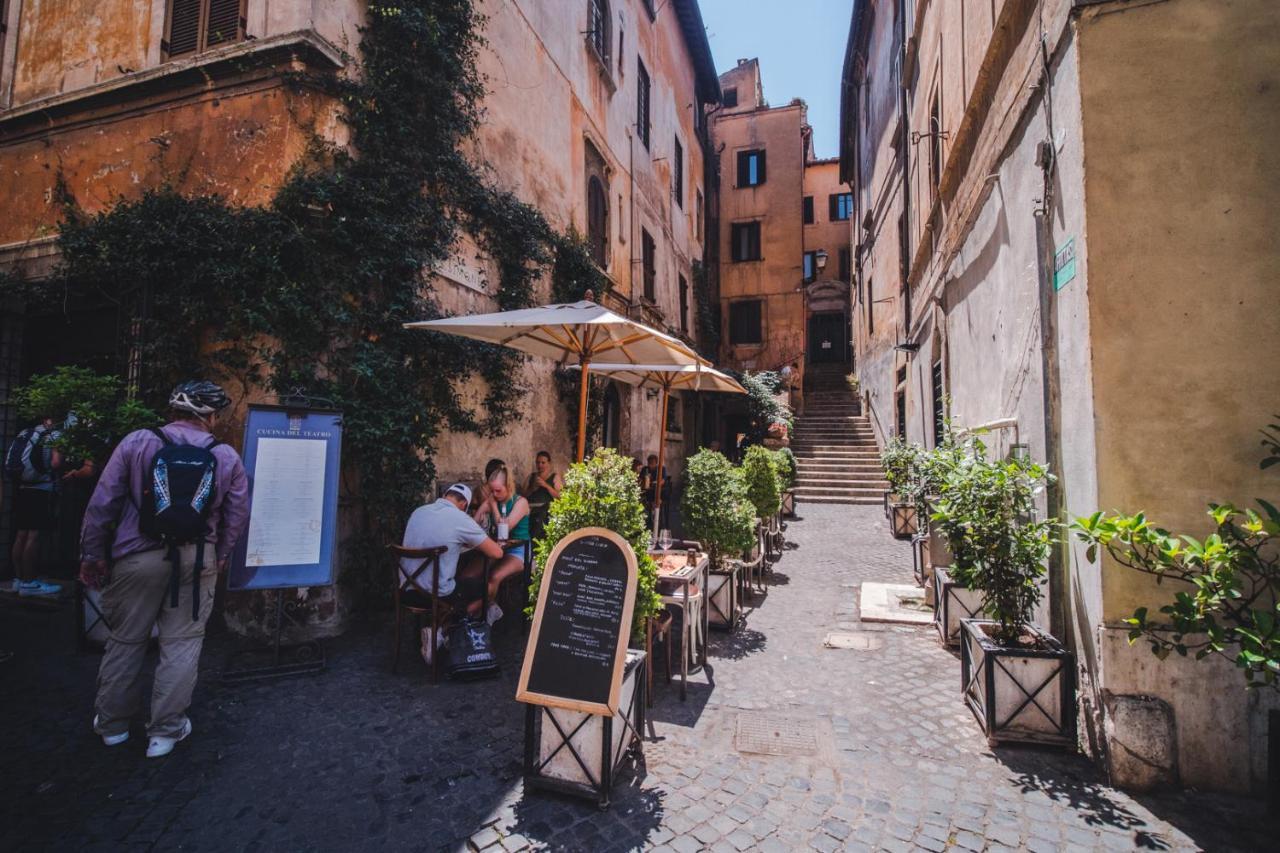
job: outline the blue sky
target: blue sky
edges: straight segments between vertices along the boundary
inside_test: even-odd
[[[734,66],[738,58],[759,58],[765,98],[774,106],[785,104],[795,97],[803,98],[808,105],[808,118],[814,129],[815,150],[818,158],[838,155],[839,84],[853,0],[699,0],[718,74]]]

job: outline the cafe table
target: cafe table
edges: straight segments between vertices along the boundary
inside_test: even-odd
[[[691,656],[696,667],[705,666],[708,623],[708,608],[705,601],[709,555],[704,552],[696,552],[696,559],[690,564],[687,550],[662,551],[649,551],[657,565],[659,592],[665,587],[671,591],[661,595],[664,604],[676,604],[682,608],[682,629],[687,639],[681,639],[681,700],[686,699],[687,685]],[[690,621],[691,590],[696,583],[703,597],[703,602],[697,617],[701,631],[694,631]]]

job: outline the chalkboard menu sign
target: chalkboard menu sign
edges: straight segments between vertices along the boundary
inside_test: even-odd
[[[579,530],[561,540],[549,556],[541,584],[516,697],[518,701],[611,716],[617,712],[637,580],[637,562],[631,546],[621,535],[604,528],[592,527]]]

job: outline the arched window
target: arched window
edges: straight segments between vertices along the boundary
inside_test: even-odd
[[[610,21],[609,8],[607,0],[588,0],[588,27],[587,38],[601,60],[608,66],[610,55]]]
[[[587,193],[587,235],[591,256],[602,269],[607,268],[608,256],[608,244],[607,195],[601,179],[596,174],[588,178]]]

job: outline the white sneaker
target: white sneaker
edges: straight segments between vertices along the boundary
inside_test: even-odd
[[[421,631],[421,654],[425,662],[429,665],[432,663],[432,652],[429,640],[431,627],[424,627]],[[443,628],[437,629],[437,640],[435,648],[437,652],[443,650],[447,644],[447,636]]]
[[[98,732],[102,739],[104,744],[109,747],[118,745],[126,742],[129,738],[129,733],[127,730],[119,734],[110,735]],[[95,715],[93,721],[93,727],[96,733],[98,729],[99,716]]]
[[[496,602],[491,602],[488,607],[486,614],[486,621],[491,626],[501,619],[504,614],[502,610]]]
[[[151,737],[146,753],[146,757],[151,758],[163,757],[171,753],[176,743],[188,737],[192,731],[192,725],[190,719],[186,717],[182,729],[176,737],[156,736]]]

